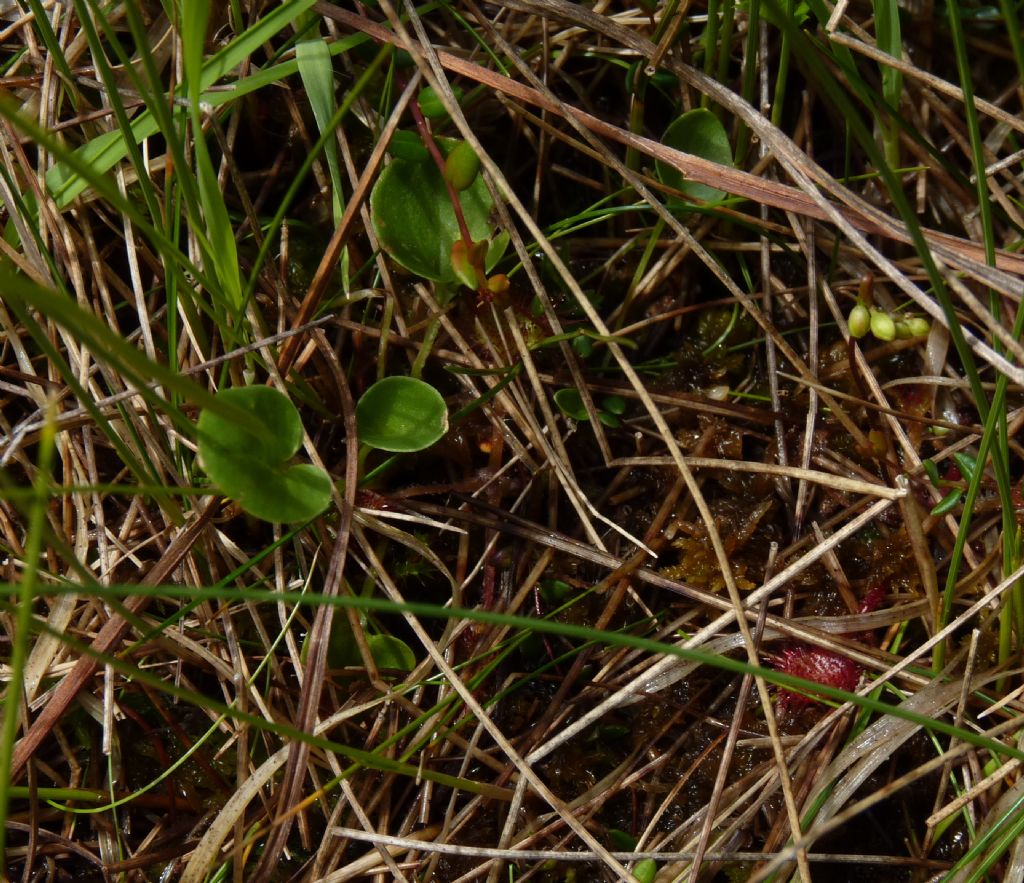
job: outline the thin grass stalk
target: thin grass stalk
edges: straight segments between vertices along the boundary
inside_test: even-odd
[[[974,97],[973,83],[960,11],[957,3],[950,3],[948,10],[949,22],[964,101],[964,112],[971,148],[971,157],[975,175],[986,261],[991,267],[995,261],[995,236],[982,137]],[[1004,604],[1000,617],[999,660],[1001,664],[1007,662],[1012,654],[1012,640],[1015,612],[1024,609],[1024,586],[1017,586],[1011,595],[1010,603]],[[1017,527],[1012,502],[1007,496],[1003,496],[1003,574],[1009,574],[1015,569],[1017,558]],[[995,406],[996,418],[995,422],[986,421],[987,431],[995,433],[995,449],[1005,461],[1009,455],[1009,444],[1006,412],[1001,406]],[[992,315],[998,321],[1002,314],[1000,299],[990,290],[989,298]],[[1015,321],[1015,337],[1019,338],[1020,329]],[[993,345],[997,352],[1003,351],[996,340]],[[983,469],[985,460],[981,458],[978,469]],[[1017,45],[1021,41],[1017,33]],[[955,570],[950,573],[955,579]]]
[[[33,630],[33,610],[40,567],[43,557],[50,483],[56,435],[52,405],[48,412],[39,446],[37,467],[33,482],[34,494],[28,513],[29,521],[23,573],[15,594],[16,606],[12,616],[14,631],[11,636],[10,667],[10,681],[4,697],[3,723],[0,732],[0,770],[10,770],[17,732],[23,719],[22,706],[24,683],[24,669],[28,656],[28,643]],[[12,797],[10,776],[5,774],[0,777],[0,865],[6,867],[6,839],[9,802]]]
[[[784,0],[784,6],[780,11],[776,4],[773,11],[785,17],[781,35],[781,42],[770,116],[770,120],[773,126],[779,126],[784,108],[784,102],[788,81],[789,70],[792,54],[792,26],[791,21],[795,6],[795,0]]]
[[[256,589],[223,587],[202,587],[207,600],[216,599],[272,603],[289,602],[309,606],[325,605],[448,620],[466,620],[564,636],[571,638],[642,650],[660,656],[671,656],[741,675],[748,673],[785,689],[818,695],[884,715],[890,715],[913,723],[925,730],[949,736],[1003,757],[1024,761],[1024,750],[903,707],[890,705],[876,699],[705,650],[666,643],[623,632],[606,632],[558,621],[473,609],[372,597],[347,597]],[[76,651],[188,702],[229,714],[238,720],[292,740],[304,739],[312,746],[335,751],[363,762],[370,753],[350,748],[328,740],[315,739],[291,726],[240,712],[229,705],[161,680],[159,676],[114,656],[100,652],[66,635],[66,642]],[[94,585],[89,587],[90,592],[107,601],[129,596],[158,596],[192,599],[197,587],[174,585]],[[19,597],[20,585],[0,581],[0,597]],[[56,585],[47,587],[48,595],[82,591],[82,586]],[[32,621],[31,631],[47,631],[45,623]],[[403,772],[407,771],[385,765],[372,768]],[[449,785],[451,777],[443,777]]]
[[[759,67],[758,60],[762,26],[761,15],[761,0],[748,0],[746,5],[747,13],[747,30],[742,63],[740,94],[746,103],[752,106],[758,106],[755,97]],[[739,169],[745,165],[746,156],[750,146],[750,130],[744,121],[739,120],[737,125],[735,159],[735,164]]]

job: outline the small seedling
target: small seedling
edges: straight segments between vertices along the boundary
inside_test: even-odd
[[[948,492],[930,512],[931,516],[941,516],[953,510],[959,503],[966,492],[966,488],[963,483],[941,478],[936,465],[931,459],[926,459],[921,462],[924,469],[934,487],[940,490],[951,488]],[[972,482],[977,466],[977,462],[975,458],[963,452],[952,454],[963,480],[968,484]]]
[[[310,464],[288,464],[302,443],[303,429],[297,410],[286,395],[270,387],[258,385],[219,391],[216,399],[249,412],[264,428],[265,432],[256,432],[209,410],[203,410],[197,425],[199,460],[211,480],[249,514],[270,522],[293,522],[309,520],[325,510],[330,500],[332,485],[329,475],[323,470]]]
[[[555,392],[554,401],[564,415],[581,422],[589,420],[589,416],[579,392],[574,388],[567,388]],[[597,416],[601,423],[611,428],[618,428],[621,424],[619,417],[626,411],[626,400],[619,396],[611,395],[600,398],[598,402]]]
[[[415,666],[417,661],[414,651],[401,639],[385,633],[367,635],[366,641],[375,664],[379,670],[411,671]],[[327,665],[333,669],[340,669],[362,665],[362,660],[348,618],[344,616],[335,616],[332,622],[327,651]],[[305,662],[309,649],[307,636],[302,645],[300,659]]]
[[[382,248],[396,261],[412,273],[440,283],[452,284],[458,281],[475,288],[502,256],[509,240],[507,234],[495,234],[488,220],[494,201],[478,173],[458,192],[458,200],[473,250],[469,249],[460,229],[447,183],[425,149],[421,156],[409,150],[410,144],[403,144],[392,161],[379,176],[371,195],[372,222]],[[438,139],[437,144],[442,153],[449,157],[455,155],[457,143],[449,139]],[[457,244],[465,261],[457,267],[452,264],[458,259],[455,249]],[[466,266],[478,271],[482,279],[470,278]],[[459,175],[464,175],[466,170],[457,169]]]
[[[418,134],[408,130],[399,130],[394,132],[388,146],[388,150],[392,157],[399,159],[415,162],[423,161],[429,159],[429,153]]]

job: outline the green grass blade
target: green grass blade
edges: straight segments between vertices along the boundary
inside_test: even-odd
[[[321,38],[301,41],[296,48],[296,57],[301,78],[320,133],[331,132],[330,124],[337,110],[337,103],[335,98],[334,75],[329,48]],[[330,136],[324,143],[324,151],[332,186],[332,210],[335,223],[339,222],[344,208],[342,197],[342,180],[336,139]]]
[[[899,10],[896,0],[874,0],[874,16],[877,47],[898,60],[902,55],[902,41]],[[881,65],[882,91],[885,102],[893,110],[898,111],[902,94],[903,83],[902,72],[888,65]],[[887,161],[894,167],[899,167],[899,126],[892,119],[880,120],[883,133],[883,140]]]

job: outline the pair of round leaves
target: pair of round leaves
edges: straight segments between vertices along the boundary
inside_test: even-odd
[[[298,412],[288,397],[271,387],[256,385],[248,387],[223,390],[216,395],[222,409],[203,411],[198,422],[199,460],[213,482],[252,516],[275,522],[307,521],[324,511],[330,500],[333,482],[325,471],[310,464],[290,464],[301,443],[303,431]],[[449,427],[445,401],[433,387],[415,378],[395,376],[376,382],[358,401],[356,412],[360,441],[367,446],[393,452],[411,452],[426,449],[443,436]]]

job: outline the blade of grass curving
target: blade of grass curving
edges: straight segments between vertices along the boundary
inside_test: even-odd
[[[34,601],[38,580],[40,564],[43,560],[43,540],[45,532],[48,501],[47,487],[50,483],[55,437],[52,408],[50,409],[38,450],[38,463],[33,485],[35,491],[29,513],[29,520],[23,571],[17,593],[13,596],[17,599],[16,608],[11,613],[14,623],[9,662],[10,678],[4,698],[3,724],[0,733],[0,769],[7,770],[11,768],[15,739],[22,716],[22,696],[24,669],[28,654],[28,641],[32,630]],[[11,779],[7,774],[0,776],[0,864],[7,868],[5,849]]]
[[[964,102],[964,111],[975,176],[986,261],[991,267],[995,262],[995,237],[982,136],[975,102],[971,70],[961,16],[958,4],[949,3],[947,12]],[[990,419],[985,419],[985,431],[979,447],[979,468],[971,480],[955,548],[961,555],[969,529],[970,518],[990,447],[1004,459],[1008,457],[1009,447],[1007,415],[1002,403],[1008,379],[1002,374],[998,379]],[[1005,662],[1011,657],[1014,613],[1024,605],[1024,587],[1016,586],[1000,613],[999,662]],[[1012,499],[1001,494],[1002,505],[1004,573],[1011,573],[1015,567],[1017,526]],[[954,554],[947,579],[943,607],[945,615],[941,626],[947,623],[960,557]],[[990,309],[997,321],[1001,315],[1001,306],[996,293],[989,291]],[[1019,339],[1024,321],[1024,305],[1020,305],[1014,325],[1014,336]],[[992,343],[997,352],[1003,351],[997,340]]]
[[[1024,79],[1024,42],[1022,38],[1019,19],[1015,5],[1008,0],[999,0],[999,8],[1006,28],[1006,32],[1017,68],[1019,77]]]
[[[8,120],[31,140],[58,158],[80,176],[117,211],[130,217],[133,223],[149,240],[165,260],[170,258],[176,273],[186,272],[204,286],[209,282],[208,277],[183,254],[176,244],[142,214],[135,203],[121,195],[112,181],[105,177],[99,168],[87,164],[76,151],[71,151],[57,138],[20,113],[15,102],[0,95],[0,115]]]
[[[49,60],[52,60],[66,87],[68,87],[73,106],[77,107],[77,97],[74,90],[76,81],[75,75],[68,64],[58,39],[52,28],[47,12],[40,0],[25,0],[25,5],[33,16],[33,23],[38,32],[47,51]]]
[[[304,741],[314,747],[339,754],[367,768],[413,778],[420,777],[444,786],[490,796],[501,796],[505,790],[498,787],[400,762],[377,752],[356,748],[302,731],[290,725],[270,720],[241,710],[230,704],[178,685],[147,670],[136,666],[115,655],[99,652],[65,632],[55,634],[76,654],[87,656],[129,678],[198,708],[217,712],[236,721],[292,741]],[[28,632],[50,632],[44,621],[29,619]],[[7,594],[6,588],[17,588],[13,583],[0,584],[0,594]],[[126,587],[134,589],[126,594],[138,595],[140,586]],[[250,590],[240,590],[241,597],[247,595]],[[103,592],[108,598],[114,598],[116,594]],[[275,602],[283,600],[279,593]]]
[[[720,5],[723,0],[708,0],[707,7],[707,20],[701,42],[703,56],[702,65],[704,73],[709,76],[714,76],[718,52],[726,51],[721,45],[719,38],[721,11]],[[710,102],[708,95],[702,95],[701,100],[701,106],[706,107]]]
[[[770,120],[775,127],[780,125],[784,105],[784,101],[792,55],[791,34],[793,30],[791,24],[796,0],[784,0],[785,4],[784,8],[780,11],[777,5],[773,4],[769,7],[778,15],[784,16],[785,25],[782,29],[781,42],[777,63],[777,69],[774,90],[772,94],[772,102]]]
[[[915,724],[929,732],[951,736],[1001,757],[1024,760],[1024,750],[900,706],[888,704],[878,699],[808,680],[770,668],[699,649],[683,647],[621,632],[610,632],[553,620],[533,618],[478,609],[460,608],[420,602],[397,603],[384,598],[356,596],[328,596],[290,591],[163,585],[156,586],[112,584],[93,588],[92,592],[101,598],[114,600],[127,596],[159,596],[192,600],[198,593],[205,600],[218,600],[298,604],[313,606],[326,604],[370,612],[410,614],[432,618],[466,620],[563,636],[568,638],[636,649],[659,655],[667,655],[741,675],[749,674],[784,688],[851,704],[878,714],[890,715]],[[219,712],[226,711],[240,720],[281,735],[309,740],[309,733],[302,734],[290,727],[241,714],[225,705],[208,705]],[[125,671],[133,668],[117,658],[101,654],[75,640],[74,649]],[[194,696],[190,691],[168,685],[154,675],[150,675],[168,693],[192,700]],[[0,597],[16,597],[20,588],[16,583],[0,582]],[[47,594],[82,591],[78,586],[47,586]],[[33,622],[32,629],[45,629],[45,624]],[[316,748],[324,743],[309,741]]]
[[[729,68],[732,56],[731,46],[736,14],[736,0],[723,0],[721,31],[718,48],[717,79],[721,82],[728,82],[729,76]],[[718,107],[716,115],[724,116],[724,108]]]
[[[198,185],[187,164],[184,136],[186,113],[185,108],[175,105],[172,95],[167,94],[151,53],[140,49],[142,75],[137,73],[134,65],[126,65],[130,76],[139,92],[145,98],[148,111],[152,113],[173,162],[165,182],[167,204],[173,203],[179,190],[184,201],[186,215],[199,228],[200,208]],[[125,17],[136,45],[145,45],[148,39],[147,30],[135,4],[126,4]],[[121,131],[125,134],[125,147],[132,150],[133,139],[127,137],[128,129],[122,127]],[[117,47],[116,37],[107,31],[108,24],[104,29],[108,40]],[[179,219],[173,215],[168,215],[168,222],[164,225],[179,226],[170,222],[170,218]]]
[[[1002,856],[1024,832],[1024,796],[1020,796],[1007,810],[1002,819],[982,834],[953,866],[947,874],[946,879],[965,883],[984,879],[992,864]],[[980,859],[979,865],[973,868],[969,876],[963,876],[963,872]]]
[[[36,343],[49,364],[54,368],[90,415],[94,424],[102,431],[124,464],[139,482],[156,484],[158,476],[147,467],[124,442],[100,411],[88,390],[81,385],[75,373],[63,358],[48,336],[21,302],[16,299],[16,291],[12,296],[12,289],[8,288],[8,305]],[[180,509],[174,501],[166,496],[161,496],[161,507],[175,524],[182,523]],[[3,279],[3,267],[0,263],[0,279]]]
[[[927,245],[916,216],[908,202],[897,177],[879,150],[868,128],[845,92],[818,56],[818,52],[804,33],[795,28],[791,22],[783,20],[781,25],[790,35],[793,47],[808,70],[814,72],[815,82],[827,98],[846,121],[852,133],[878,172],[892,201],[905,225],[924,268],[933,293],[943,312],[952,341],[963,366],[975,403],[983,422],[987,421],[990,407],[973,355],[967,343],[948,289]],[[1003,507],[1012,506],[1011,491],[1005,455],[997,449],[993,451],[993,467]],[[766,0],[771,4],[778,10],[777,0]]]
[[[750,106],[756,106],[755,93],[757,81],[761,20],[761,0],[747,0],[746,7],[747,15],[746,32],[741,75],[741,96]],[[737,168],[744,168],[746,164],[746,157],[751,141],[749,128],[744,121],[740,120],[737,125],[736,140],[736,150],[734,156],[734,163]]]

